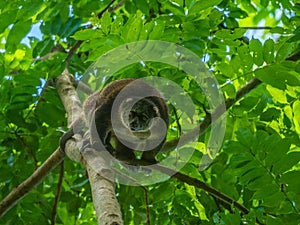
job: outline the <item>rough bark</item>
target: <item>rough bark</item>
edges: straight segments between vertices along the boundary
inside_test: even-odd
[[[105,158],[105,154],[101,154],[92,148],[85,148],[81,155],[77,144],[80,140],[80,137],[75,139],[71,139],[67,142],[65,150],[68,157],[77,162],[79,161],[86,166],[87,171],[91,187],[94,206],[96,212],[98,224],[101,225],[122,225],[123,223],[122,216],[119,204],[115,195],[114,173],[109,164],[109,160]],[[70,127],[77,120],[83,120],[79,123],[84,123],[81,104],[76,91],[74,87],[74,83],[72,81],[73,77],[66,70],[56,81],[57,90],[68,114],[68,123]],[[84,138],[89,138],[88,136]]]

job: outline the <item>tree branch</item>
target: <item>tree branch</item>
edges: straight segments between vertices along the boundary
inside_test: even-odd
[[[32,175],[8,195],[0,204],[0,218],[21,199],[38,185],[63,159],[65,155],[57,149]],[[73,119],[81,116],[81,103],[74,88],[73,83],[70,79],[71,75],[66,71],[56,80],[58,91],[68,113],[69,125],[72,124]],[[209,193],[228,203],[233,201],[232,199],[228,199],[225,195],[208,186],[204,183],[181,173],[173,175],[178,179],[188,183],[193,184],[198,188],[202,188]],[[72,139],[66,142],[66,152],[69,158],[75,161],[80,162],[86,165],[93,165],[93,163],[89,163],[81,157],[76,141]],[[254,78],[237,92],[237,96],[235,100],[226,100],[226,109],[230,108],[234,103],[256,87],[261,83],[258,79]],[[95,180],[90,183],[96,191],[95,196],[101,196],[96,190],[98,179],[102,178],[97,172],[93,172],[90,167],[88,171]],[[200,134],[203,134],[210,125],[211,121],[210,117],[207,117],[201,125]],[[164,151],[173,149],[178,144],[178,139],[165,143]],[[192,131],[186,134],[183,134],[184,143],[187,143],[196,137]],[[171,169],[159,167],[158,169],[168,174],[172,171]],[[238,205],[235,206],[243,212],[247,210]],[[104,183],[110,184],[106,179],[102,179]],[[110,188],[114,188],[111,184]],[[137,161],[141,164],[143,162]],[[119,204],[116,201],[115,204]]]
[[[65,155],[58,149],[56,149],[56,151],[29,177],[5,197],[0,203],[0,217],[1,217],[10,209],[21,199],[36,187],[55,167],[63,161]]]
[[[152,165],[151,168],[155,168],[154,169],[177,179],[180,181],[184,182],[197,188],[199,188],[205,191],[214,196],[221,201],[226,205],[230,207],[233,206],[237,208],[243,214],[247,214],[249,213],[249,209],[248,209],[244,206],[236,201],[230,197],[217,190],[201,181],[195,178],[189,176],[180,172],[178,172],[170,168],[160,165]]]
[[[211,119],[210,117],[206,117],[204,121],[200,124],[200,127],[198,126],[189,132],[181,136],[181,145],[178,145],[179,141],[179,138],[177,139],[172,140],[165,143],[161,151],[166,152],[172,150],[176,147],[180,147],[189,142],[194,140],[197,136],[201,136],[208,129],[211,124]],[[230,99],[230,98],[225,101],[226,111],[230,108],[239,100],[262,83],[261,81],[254,76],[251,80],[236,92],[236,98],[234,99]],[[299,51],[295,53],[286,58],[286,60],[296,61],[300,60],[300,51]],[[217,107],[215,111],[216,112],[220,112]],[[217,115],[220,116],[222,115]],[[200,128],[200,133],[199,131]]]
[[[174,149],[176,147],[180,147],[186,144],[205,133],[211,124],[211,117],[209,114],[201,124],[190,131],[184,134],[182,134],[180,138],[169,141],[165,143],[161,151],[164,152],[170,151]],[[249,82],[240,89],[237,91],[235,99],[227,99],[225,102],[226,110],[227,110],[232,106],[239,100],[247,94],[252,90],[256,88],[260,83],[261,85],[261,81],[255,77],[253,77]],[[214,114],[215,118],[216,119],[223,115],[219,113],[223,111],[221,110],[220,110],[218,108],[211,114]],[[180,139],[180,143],[179,145],[179,141]]]
[[[114,173],[109,164],[109,160],[105,159],[103,155],[91,148],[85,148],[84,151],[80,152],[75,141],[71,139],[67,141],[65,150],[68,157],[77,162],[79,161],[86,166],[91,187],[93,200],[98,222],[98,224],[112,224],[119,225],[123,224],[120,207],[115,195],[115,185],[113,181]],[[56,79],[56,84],[58,93],[68,114],[68,122],[70,127],[76,120],[82,120],[83,114],[81,104],[76,91],[73,85],[72,76],[66,69],[62,75]],[[84,138],[89,138],[88,136]]]
[[[113,7],[114,6],[112,6],[115,1],[116,0],[112,0],[102,11],[98,13],[97,17],[100,19],[106,11],[111,12],[112,12],[120,7],[125,3],[123,2],[121,2]],[[69,52],[66,59],[66,68],[68,68],[72,57],[83,42],[82,40],[78,40],[72,47]],[[89,29],[93,27],[90,25],[86,27]]]
[[[58,165],[63,161],[65,155],[58,149],[38,168],[37,168],[35,172],[17,187],[4,198],[0,203],[0,218],[9,210],[20,200],[37,186],[41,182],[42,182],[47,175]],[[82,43],[82,41],[78,41],[71,49],[66,58],[66,64],[69,65],[71,58],[76,51]],[[78,162],[82,159],[80,155],[79,151],[73,151],[71,155],[73,160]],[[67,149],[76,149],[76,141],[68,141],[66,144]],[[115,0],[112,0],[110,4],[104,9],[102,14],[108,9]],[[68,117],[68,124],[70,125],[72,121],[72,117]],[[119,4],[112,9],[115,10],[124,4]],[[56,49],[53,53],[49,53],[50,55],[56,53]],[[48,54],[44,59],[48,59]],[[72,114],[72,109],[68,112]],[[43,90],[46,88],[45,86]],[[48,85],[48,80],[47,83]]]
[[[110,160],[105,157],[104,154],[99,154],[99,151],[92,148],[85,148],[82,154],[88,175],[92,193],[92,197],[97,217],[98,225],[123,225],[122,215],[121,213],[120,206],[116,197],[115,192],[114,173],[110,165]]]

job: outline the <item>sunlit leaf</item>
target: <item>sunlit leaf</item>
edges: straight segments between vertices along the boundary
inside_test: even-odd
[[[7,49],[11,51],[14,51],[17,46],[18,45],[19,45],[21,41],[29,31],[32,24],[32,21],[30,20],[26,20],[28,21],[20,21],[14,24],[8,35],[6,45]]]

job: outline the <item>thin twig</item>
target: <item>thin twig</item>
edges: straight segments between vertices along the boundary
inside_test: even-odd
[[[38,167],[38,161],[35,154],[34,153],[34,152],[27,144],[19,134],[15,132],[16,139],[20,142],[27,152],[32,158],[34,162],[34,169],[35,171]]]
[[[57,185],[56,193],[53,205],[51,216],[51,225],[55,225],[56,218],[57,214],[57,210],[58,204],[60,197],[61,193],[62,185],[64,174],[64,161],[62,161],[61,164],[60,168],[59,179]]]
[[[83,42],[82,40],[78,40],[72,47],[69,52],[67,56],[65,62],[66,60],[66,68],[68,68],[69,67],[72,56],[76,53],[77,49],[80,47]],[[112,4],[116,1],[114,0],[112,0],[102,11],[97,14],[97,17],[100,19],[106,11],[111,12],[117,9],[123,5],[124,3],[125,2],[120,2],[120,3],[113,7],[112,8]],[[89,29],[93,27],[90,25],[86,27]]]
[[[165,143],[161,151],[166,152],[172,150],[176,147],[180,147],[186,144],[205,133],[205,132],[209,127],[211,124],[211,116],[207,115],[205,119],[201,124],[190,131],[184,134],[182,134],[180,138],[169,141]],[[256,88],[260,83],[261,85],[261,81],[255,77],[253,77],[249,82],[240,89],[237,91],[235,99],[226,99],[225,104],[226,110],[228,110],[233,104],[239,100],[247,94],[252,90]],[[213,114],[215,119],[219,118],[221,116],[225,113],[217,107],[215,111],[211,114]],[[179,141],[180,139],[180,143],[179,145]]]

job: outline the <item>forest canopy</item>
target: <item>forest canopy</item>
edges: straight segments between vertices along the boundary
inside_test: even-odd
[[[300,45],[300,0],[210,0],[88,0],[82,1],[0,0],[0,200],[0,224],[106,224],[149,224],[237,224],[300,225]],[[79,150],[67,141],[66,156],[59,150],[59,140],[63,133],[69,129],[75,116],[80,117],[81,103],[90,94],[102,88],[112,81],[128,78],[148,78],[152,77],[166,97],[169,117],[166,143],[156,158],[162,163],[147,170],[142,170],[141,153],[136,153],[137,161],[141,164],[136,175],[127,180],[131,185],[116,179],[105,184],[99,169],[94,177],[88,163],[96,158],[87,154],[80,154]],[[101,188],[98,181],[110,190],[109,194],[98,195]],[[110,209],[110,203],[115,204],[115,210]],[[106,171],[105,163],[99,167]],[[128,168],[120,166],[122,172]]]

